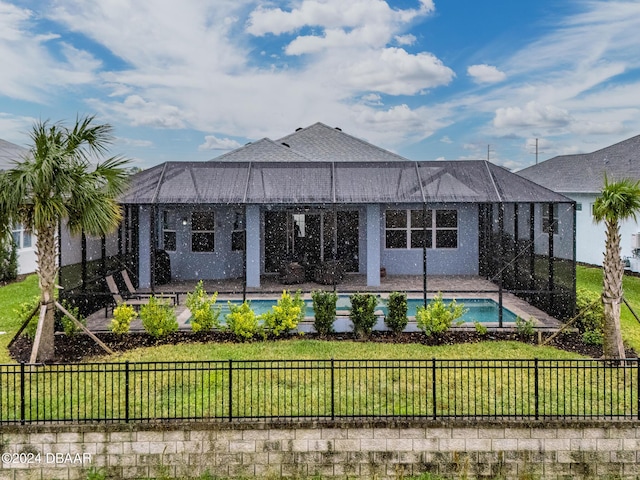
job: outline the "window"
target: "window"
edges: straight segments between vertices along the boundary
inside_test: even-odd
[[[12,228],[12,232],[13,240],[16,245],[18,250],[32,248],[33,244],[32,240],[32,236],[30,232],[24,229],[23,225],[19,224],[20,225],[16,225]]]
[[[234,214],[234,220],[232,234],[232,251],[243,251],[245,248],[245,222],[244,215],[242,211],[236,211]]]
[[[580,203],[576,203],[576,211],[582,211],[582,204]]]
[[[423,210],[386,210],[385,215],[385,246],[389,249],[430,248],[452,248],[457,248],[458,231],[456,210],[426,210],[426,218]],[[426,228],[426,240],[425,237],[425,226]]]
[[[549,222],[549,204],[544,204],[542,210],[542,229],[544,233],[549,233],[550,229]],[[558,205],[553,203],[553,208],[552,229],[554,234],[558,234]]]
[[[165,251],[176,251],[176,228],[175,223],[176,219],[172,212],[164,211],[163,214],[163,245]]]
[[[213,212],[193,212],[191,218],[191,226],[192,230],[191,243],[191,248],[192,252],[214,252],[214,227],[215,225]]]

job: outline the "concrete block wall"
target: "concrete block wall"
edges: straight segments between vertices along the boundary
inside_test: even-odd
[[[640,474],[640,422],[541,422],[537,423],[463,422],[338,422],[213,424],[197,423],[185,424],[46,426],[2,427],[0,433],[2,456],[0,480],[18,480],[85,479],[92,468],[118,479],[196,477],[206,472],[219,477],[306,478],[320,475],[324,478],[363,478],[394,479],[429,472],[452,478],[558,479],[573,478],[637,478]]]

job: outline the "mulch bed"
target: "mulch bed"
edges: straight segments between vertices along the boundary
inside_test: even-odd
[[[389,332],[373,332],[367,341],[386,343],[414,343],[432,346],[439,345],[450,345],[462,343],[475,343],[485,341],[496,341],[513,340],[536,345],[539,337],[524,337],[513,332],[490,332],[482,336],[473,331],[450,331],[439,336],[427,337],[421,333],[402,333],[398,337]],[[177,332],[162,339],[156,339],[145,333],[131,333],[124,335],[118,335],[111,333],[100,333],[96,335],[115,352],[122,352],[136,348],[169,344],[186,343],[236,342],[235,336],[226,332],[211,332],[205,333]],[[88,336],[80,334],[71,337],[56,334],[55,347],[55,363],[67,363],[83,361],[90,361],[91,356],[104,355],[104,351]],[[559,334],[551,343],[550,346],[594,358],[602,358],[602,346],[585,345],[577,332]],[[32,342],[25,337],[21,337],[11,346],[10,353],[15,360],[28,362],[31,352]],[[325,336],[314,334],[305,334],[303,338],[293,335],[280,338],[292,338],[363,341],[358,339],[351,333],[338,333]],[[627,351],[628,358],[636,358],[636,352]]]

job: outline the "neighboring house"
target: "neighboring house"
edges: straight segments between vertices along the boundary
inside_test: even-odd
[[[35,236],[23,229],[22,225],[13,225],[13,237],[18,249],[18,274],[25,274],[35,272],[37,267],[36,261],[35,242]],[[28,152],[28,150],[12,143],[0,139],[0,170],[11,168],[13,162],[21,160]]]
[[[640,135],[591,153],[558,156],[521,170],[517,174],[576,201],[576,261],[601,265],[605,248],[605,223],[594,224],[592,211],[593,205],[603,186],[605,173],[610,180],[625,178],[640,180]],[[640,225],[632,220],[621,225],[621,244],[623,257],[635,257],[630,263],[634,270],[640,271],[640,262],[637,257],[640,251],[640,236],[634,237],[640,230]]]
[[[368,286],[379,286],[383,267],[388,275],[420,275],[423,271],[423,246],[427,243],[428,275],[481,275],[499,283],[501,277],[504,286],[561,317],[566,313],[556,309],[571,308],[575,292],[573,201],[486,161],[411,161],[319,122],[275,141],[265,138],[206,162],[167,162],[134,175],[129,191],[121,199],[127,215],[118,237],[118,250],[126,253],[132,244],[140,287],[151,287],[158,282],[156,267],[159,261],[169,263],[172,280],[244,278],[248,287],[260,288],[261,276],[275,274],[286,259],[298,259],[311,266],[336,258],[348,272],[365,276]]]

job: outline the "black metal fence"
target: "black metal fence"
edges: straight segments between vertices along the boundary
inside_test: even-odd
[[[0,424],[111,422],[149,422],[163,420],[188,420],[215,421],[371,418],[443,419],[454,418],[528,419],[535,420],[555,418],[640,420],[640,361],[633,359],[614,363],[598,360],[432,360],[353,360],[223,361],[83,364],[37,366],[26,364],[0,366]]]

